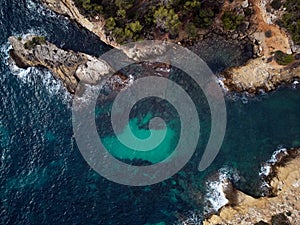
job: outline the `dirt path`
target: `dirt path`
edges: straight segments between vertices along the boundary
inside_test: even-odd
[[[249,2],[253,4],[254,14],[254,21],[256,22],[257,28],[257,32],[254,34],[256,39],[260,41],[262,46],[263,50],[262,52],[265,57],[270,57],[274,51],[279,50],[280,50],[286,53],[290,53],[291,49],[291,47],[289,43],[289,39],[287,35],[284,31],[280,29],[278,25],[271,24],[267,23],[267,17],[268,17],[265,12],[265,11],[263,4],[261,4],[261,0],[249,0]],[[268,38],[264,35],[266,31],[271,31],[272,36]]]

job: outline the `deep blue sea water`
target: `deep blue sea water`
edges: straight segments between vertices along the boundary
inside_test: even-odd
[[[31,0],[0,0],[0,122],[0,150],[1,154],[0,167],[0,225],[55,224],[83,224],[87,225],[98,224],[111,225],[177,224],[180,218],[186,218],[195,213],[199,225],[208,198],[207,189],[211,175],[222,168],[240,178],[235,180],[235,185],[247,192],[255,195],[259,193],[260,179],[258,173],[262,163],[269,159],[273,152],[282,146],[287,147],[300,146],[300,89],[286,87],[269,94],[251,98],[230,95],[227,99],[228,127],[222,149],[213,164],[204,172],[198,172],[197,167],[201,153],[202,143],[191,161],[177,174],[162,183],[145,187],[129,187],[113,183],[103,178],[92,170],[83,159],[76,145],[73,135],[71,118],[70,99],[59,82],[55,81],[47,70],[41,69],[16,70],[12,72],[7,64],[8,36],[13,35],[21,35],[29,33],[44,35],[47,39],[64,48],[99,55],[110,49],[90,33],[78,27],[65,18],[58,16]],[[223,48],[227,55],[234,55],[238,59],[242,53],[224,43]],[[228,65],[223,61],[227,59],[219,57],[208,62],[212,66]],[[208,118],[202,118],[205,139]],[[201,113],[202,117],[209,117],[205,107]],[[202,102],[201,98],[194,100]],[[230,54],[233,50],[237,54]],[[212,68],[217,71],[221,68]]]

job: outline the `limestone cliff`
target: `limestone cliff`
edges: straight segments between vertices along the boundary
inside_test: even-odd
[[[284,83],[288,83],[300,78],[300,69],[299,62],[295,62],[293,65],[285,67],[273,65],[264,61],[262,58],[256,58],[248,61],[246,65],[239,67],[232,67],[222,73],[225,78],[224,83],[231,91],[235,91],[239,92],[246,91],[250,93],[256,93],[260,88],[268,92],[273,90],[281,84]]]
[[[45,67],[52,71],[56,79],[61,80],[70,93],[75,93],[77,85],[81,81],[88,84],[96,84],[101,77],[109,73],[112,69],[107,63],[101,60],[83,53],[77,53],[69,50],[67,51],[59,48],[53,44],[46,41],[41,37],[32,36],[28,36],[24,39],[13,37],[8,38],[13,48],[10,51],[10,55],[18,67],[25,68],[36,66],[40,66]]]
[[[231,199],[230,204],[222,208],[218,214],[219,215],[214,215],[204,221],[204,225],[212,225],[221,224],[219,225],[236,224],[250,225],[257,224],[291,224],[296,225],[300,224],[300,177],[300,149],[295,149],[286,152],[272,169],[273,169],[272,177],[269,182],[272,188],[273,193],[272,197],[263,197],[256,199],[238,190],[234,189],[234,193],[229,196],[234,196],[233,200]]]
[[[113,40],[112,38],[106,36],[104,30],[105,20],[99,16],[93,20],[89,19],[82,15],[76,6],[73,0],[41,0],[42,3],[48,8],[59,14],[67,16],[72,20],[76,21],[79,24],[98,36],[103,42],[115,48],[120,48],[120,45],[114,41]]]

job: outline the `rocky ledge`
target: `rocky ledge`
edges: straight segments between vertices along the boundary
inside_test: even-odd
[[[119,71],[115,71],[113,62],[107,63],[109,62],[83,53],[60,49],[55,45],[45,40],[45,37],[30,35],[28,35],[24,38],[10,36],[9,41],[12,47],[10,51],[10,58],[19,68],[38,67],[44,67],[50,70],[56,79],[61,81],[70,93],[74,95],[79,83],[82,84],[97,85],[100,81],[108,88],[112,91],[119,91],[129,85],[132,79],[132,77],[125,75]],[[163,55],[163,53],[168,50],[165,45],[161,45],[149,43],[149,45],[145,45],[141,48],[138,44],[122,49],[128,57],[123,58],[122,53],[118,59],[119,60],[130,60],[130,62],[140,64],[143,68],[147,68],[147,74],[158,76],[168,77],[170,70],[169,66],[161,63],[151,63],[143,62],[143,60],[153,56]],[[80,89],[80,93],[85,89]]]
[[[75,2],[72,0],[40,0],[46,7],[59,14],[64,15],[68,17],[72,20],[77,22],[79,24],[98,36],[103,42],[115,48],[120,49],[120,45],[117,43],[111,38],[105,35],[105,31],[104,28],[105,22],[104,18],[100,17],[100,16],[95,19],[92,21],[81,14],[77,7],[75,6]]]
[[[233,224],[254,225],[252,224],[261,225],[267,224],[278,225],[300,224],[300,166],[300,149],[292,149],[290,150],[284,151],[276,156],[276,162],[271,166],[269,175],[266,179],[271,188],[271,193],[270,197],[261,197],[256,199],[236,189],[230,185],[224,191],[229,203],[221,209],[217,215],[212,215],[202,223],[205,225],[222,225]]]
[[[104,61],[83,53],[79,53],[68,50],[68,51],[59,48],[53,44],[46,41],[43,37],[33,36],[27,36],[25,39],[13,37],[8,38],[12,46],[10,53],[11,58],[15,61],[16,65],[21,68],[25,68],[37,66],[45,67],[51,70],[56,79],[61,80],[70,93],[75,93],[78,83],[81,82],[88,84],[95,84],[104,76],[110,73],[113,69]]]
[[[289,83],[294,81],[300,78],[300,64],[299,60],[288,66],[280,66],[272,64],[267,62],[261,58],[257,58],[248,61],[246,65],[239,67],[233,67],[226,70],[221,74],[224,76],[224,84],[230,91],[255,93],[259,92],[260,89],[267,92],[271,91],[275,89],[280,85],[284,83]]]

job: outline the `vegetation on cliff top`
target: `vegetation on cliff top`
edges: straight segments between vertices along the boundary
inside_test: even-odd
[[[196,36],[199,29],[208,28],[211,26],[215,16],[219,13],[224,0],[214,1],[191,0],[187,1],[183,0],[120,0],[74,0],[76,4],[81,10],[86,15],[94,16],[100,14],[106,19],[106,31],[108,35],[114,37],[118,43],[122,43],[126,41],[135,41],[141,39],[152,39],[166,35],[172,39],[178,37],[180,30],[185,31],[189,38],[197,37]],[[230,21],[229,29],[235,28],[236,17]]]
[[[281,21],[280,24],[284,26],[289,32],[290,33],[295,44],[300,45],[300,1],[298,0],[287,0],[283,5],[286,9]],[[277,1],[279,0],[275,0]]]
[[[277,63],[281,65],[287,65],[293,62],[295,59],[293,55],[285,54],[284,52],[280,51],[276,51],[274,57]]]
[[[30,41],[29,39],[24,45],[24,48],[27,49],[33,49],[38,45],[45,44],[46,42],[45,37],[41,36],[37,36],[33,37]],[[18,40],[20,40],[19,38]]]
[[[230,11],[228,11],[224,13],[221,19],[222,19],[223,25],[226,30],[234,30],[243,22],[244,18],[243,16],[236,14]]]

